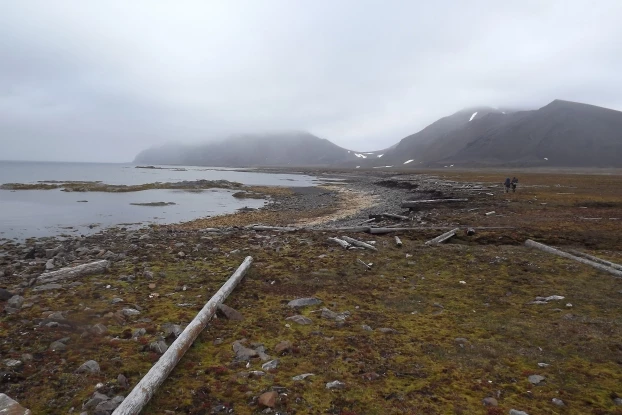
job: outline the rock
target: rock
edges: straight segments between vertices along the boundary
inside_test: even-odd
[[[28,362],[32,361],[34,358],[32,354],[26,353],[21,356],[21,357],[23,361]]]
[[[482,402],[483,402],[484,406],[498,407],[498,403],[496,399],[492,397],[487,397],[485,398],[484,398]]]
[[[329,389],[345,389],[346,386],[345,383],[344,383],[337,380],[330,382],[326,383],[326,388]]]
[[[54,341],[56,342],[51,343],[49,347],[50,350],[52,351],[56,351],[61,352],[66,350],[68,348],[67,347],[63,342],[59,341]]]
[[[150,235],[149,234],[145,234],[141,236],[137,239],[140,240],[146,240],[150,239]]]
[[[99,403],[95,408],[94,415],[110,415],[123,401],[125,397],[118,395],[113,398],[109,400]]]
[[[182,251],[181,251],[177,253],[178,257],[183,258],[187,255]]]
[[[327,308],[323,308],[322,311],[321,316],[324,318],[337,321],[345,321],[345,319],[351,314],[347,311],[342,313],[337,313],[332,311]]]
[[[14,296],[14,294],[3,288],[0,288],[0,301],[7,301]]]
[[[17,402],[12,399],[4,393],[0,393],[0,414],[13,415],[32,415],[31,411],[23,407]]]
[[[89,360],[80,366],[76,371],[76,373],[98,373],[100,372],[100,368],[99,364],[95,361],[93,360]]]
[[[275,352],[278,354],[280,354],[287,351],[290,351],[292,347],[292,343],[289,341],[285,340],[278,343],[274,348]]]
[[[100,403],[109,400],[108,396],[96,391],[87,402],[83,404],[82,409],[90,409],[95,407]]]
[[[266,392],[259,396],[258,401],[258,403],[260,406],[272,408],[276,405],[276,401],[278,397],[278,393],[274,391],[268,391],[270,392]]]
[[[120,303],[125,301],[121,298],[116,297],[111,300],[111,304],[115,304]]]
[[[44,284],[33,288],[33,291],[37,292],[44,291],[49,291],[53,290],[62,289],[63,285],[62,284],[54,283],[50,283],[48,284]]]
[[[373,381],[379,378],[381,376],[375,372],[370,372],[362,375],[363,379],[367,380],[368,381]]]
[[[229,320],[240,321],[244,320],[244,318],[242,314],[236,310],[224,304],[219,304],[217,309],[220,313],[222,315]]]
[[[3,365],[6,367],[11,368],[17,368],[23,365],[22,361],[14,359],[6,359],[3,361]],[[0,414],[2,413],[0,410]]]
[[[468,343],[468,339],[460,337],[454,339],[455,342],[460,344],[464,344]]]
[[[6,308],[17,310],[21,309],[22,305],[23,305],[25,300],[24,297],[18,295],[14,295],[8,300],[6,304]]]
[[[556,405],[561,407],[565,406],[565,404],[561,399],[557,398],[553,398],[552,401],[552,403]]]
[[[618,406],[622,406],[622,398],[616,397],[614,400],[614,404]]]
[[[242,361],[246,361],[254,357],[258,357],[258,353],[255,349],[248,348],[238,341],[233,342],[233,350],[236,354],[236,360]]]
[[[46,270],[51,270],[55,268],[54,261],[53,257],[52,259],[47,260],[45,267]]]
[[[154,352],[161,354],[165,353],[168,348],[168,346],[164,340],[153,341],[149,346],[149,349],[153,351]]]
[[[91,327],[89,331],[93,334],[97,336],[101,336],[106,334],[108,331],[107,327],[104,325],[100,323],[97,324]]]
[[[126,308],[122,310],[122,314],[127,317],[140,315],[140,311],[137,310],[132,308]]]
[[[550,364],[544,363],[541,362],[541,363],[536,364],[539,365],[537,366],[541,368],[545,368],[549,366],[550,366]]]
[[[515,410],[516,409],[512,409],[509,411],[509,415],[529,415],[529,414],[523,411]]]
[[[275,359],[265,363],[262,365],[262,369],[267,371],[269,370],[273,370],[277,368],[279,363],[279,359]]]
[[[304,307],[309,306],[318,305],[322,303],[322,301],[316,298],[301,298],[290,301],[287,305],[293,308],[296,307]]]
[[[377,330],[385,334],[394,334],[398,333],[398,331],[394,329],[390,328],[380,328]]]
[[[144,328],[140,328],[135,330],[134,330],[132,334],[132,338],[138,338],[144,336],[146,333],[146,329]]]
[[[121,388],[125,389],[129,388],[129,382],[127,378],[122,374],[119,374],[117,378],[117,382]]]
[[[363,325],[361,326],[363,330],[368,331],[373,331],[373,329],[368,325]]]
[[[294,381],[301,381],[311,376],[315,376],[315,374],[311,373],[307,373],[299,375],[292,377],[293,382]]]
[[[544,381],[545,379],[546,378],[540,375],[532,375],[528,377],[528,381],[533,384],[536,385],[537,385]]]
[[[173,336],[176,338],[183,332],[183,328],[179,325],[171,323],[165,323],[161,325],[161,329],[165,338],[170,338],[168,337]]]
[[[310,318],[300,315],[297,315],[286,318],[287,321],[292,321],[298,324],[303,325],[307,325],[312,324],[312,320]]]

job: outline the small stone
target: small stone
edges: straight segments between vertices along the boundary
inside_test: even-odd
[[[307,373],[299,375],[292,377],[293,382],[294,381],[301,381],[311,376],[315,376],[315,374],[311,373]]]
[[[14,294],[3,288],[0,288],[0,301],[7,301],[14,296]]]
[[[272,408],[276,405],[276,401],[278,397],[278,393],[274,391],[268,391],[270,392],[266,392],[259,396],[258,401],[258,403],[260,406]]]
[[[34,358],[32,354],[26,353],[21,356],[21,357],[23,361],[28,362],[32,361]]]
[[[301,298],[290,301],[287,306],[294,308],[295,307],[304,307],[309,306],[318,305],[322,303],[322,301],[316,298]]]
[[[171,323],[165,323],[161,325],[161,328],[163,332],[164,337],[167,338],[171,336],[173,336],[176,338],[183,332],[183,328],[179,325]]]
[[[56,342],[51,343],[49,347],[50,350],[53,351],[60,351],[58,352],[64,351],[68,348],[67,347],[64,343],[59,341],[54,341]]]
[[[553,398],[552,401],[552,403],[556,405],[561,407],[565,406],[565,404],[561,399],[557,398]]]
[[[122,310],[122,314],[127,317],[140,315],[140,311],[137,310],[132,308],[126,308]]]
[[[462,344],[468,343],[468,340],[466,338],[458,337],[457,339],[456,337],[454,341],[457,343]]]
[[[154,275],[152,271],[147,270],[143,272],[143,276],[148,279],[153,279],[154,277]],[[151,289],[155,288],[155,284],[149,284],[149,288]],[[153,287],[150,286],[153,285]]]
[[[111,399],[100,403],[95,407],[95,415],[102,415],[111,413],[113,411],[124,401],[124,397],[119,395]]]
[[[242,314],[236,310],[224,304],[220,304],[218,305],[218,309],[219,313],[229,320],[240,321],[244,320],[244,318]]]
[[[149,289],[154,289],[156,288],[156,284],[154,283],[150,283],[148,286]]]
[[[297,315],[286,318],[286,320],[295,322],[296,323],[302,325],[307,325],[312,324],[312,320],[310,318],[300,315]]]
[[[266,373],[262,371],[252,371],[248,373],[248,376],[253,377],[260,377],[265,376]]]
[[[363,330],[368,331],[373,331],[373,329],[368,325],[363,325],[361,326]]]
[[[373,381],[379,378],[381,376],[375,372],[369,372],[362,375],[363,379],[364,379],[368,381]]]
[[[109,400],[108,396],[96,391],[87,402],[83,405],[82,409],[90,409],[95,407],[100,403]]]
[[[3,362],[4,366],[8,367],[9,368],[17,368],[23,365],[22,361],[14,359],[5,359]],[[0,412],[1,414],[1,410]]]
[[[32,415],[31,411],[23,407],[16,401],[12,399],[4,393],[0,393],[0,413],[10,415]]]
[[[111,300],[111,304],[115,304],[120,303],[125,301],[121,298],[116,297]]]
[[[546,378],[540,375],[532,375],[528,377],[528,381],[533,384],[536,385],[537,385],[544,381],[545,379]]]
[[[161,340],[160,340],[153,342],[149,345],[149,349],[153,351],[154,352],[161,354],[165,353],[168,348],[168,346],[165,341]]]
[[[398,331],[394,329],[384,327],[386,328],[380,328],[377,330],[385,334],[394,334],[398,333]]]
[[[134,330],[132,334],[132,338],[138,338],[144,336],[146,333],[146,329],[144,328],[140,328],[135,330]]]
[[[127,378],[122,374],[119,374],[117,378],[117,382],[121,388],[125,389],[129,388],[129,382]]]
[[[8,300],[6,304],[6,308],[14,309],[17,310],[21,309],[21,308],[25,301],[24,297],[18,295],[14,295]]]
[[[285,340],[280,342],[274,347],[274,349],[277,354],[280,354],[284,352],[290,351],[292,347],[292,343],[289,341]]]
[[[55,268],[54,261],[53,257],[52,259],[47,260],[45,267],[46,270],[51,270]]]
[[[485,398],[484,398],[482,402],[483,402],[484,406],[498,407],[498,403],[496,399],[492,397],[487,397]]]
[[[513,409],[512,408],[509,412],[509,415],[530,415],[526,412],[517,410]]]
[[[541,363],[536,364],[539,365],[537,366],[541,368],[545,368],[549,366],[550,366],[550,364],[544,363],[541,362]]]
[[[48,283],[50,284],[44,284],[33,288],[33,291],[37,292],[44,291],[50,291],[59,289],[63,288],[63,284],[52,283]]]
[[[187,255],[182,251],[181,251],[177,253],[178,257],[183,258]]]
[[[614,404],[618,406],[622,406],[622,398],[621,398],[618,397],[614,399]]]
[[[107,327],[104,325],[100,323],[98,323],[90,328],[90,332],[94,334],[95,335],[100,336],[105,335],[108,331]]]
[[[253,357],[257,357],[258,353],[256,350],[248,348],[238,341],[233,342],[233,350],[236,354],[236,359],[239,360],[246,361]]]
[[[279,363],[279,359],[275,359],[265,363],[262,365],[262,369],[267,371],[269,370],[273,370],[277,368]]]
[[[99,364],[95,361],[93,360],[89,360],[80,366],[76,371],[76,373],[98,373],[100,372],[100,368]]]
[[[346,384],[337,380],[334,381],[326,383],[326,388],[329,389],[344,389],[346,386]]]

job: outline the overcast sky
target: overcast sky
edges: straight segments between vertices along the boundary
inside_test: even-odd
[[[416,1],[311,0],[129,1],[0,0],[0,159],[129,162],[141,149],[172,141],[193,142],[218,138],[234,133],[273,130],[305,130],[350,149],[364,151],[385,148],[443,116],[474,105],[537,108],[558,97],[622,110],[622,0]]]

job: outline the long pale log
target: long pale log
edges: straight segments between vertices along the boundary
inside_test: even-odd
[[[250,229],[257,231],[275,231],[292,232],[298,230],[298,228],[291,227],[287,227],[267,226],[263,226],[257,225],[259,226],[254,226]]]
[[[394,236],[396,244],[398,247],[402,247],[403,244],[401,240],[398,236]]]
[[[618,270],[622,270],[622,265],[605,260],[588,254],[580,251],[574,250],[569,250],[571,253],[588,259],[602,264]]]
[[[426,242],[425,241],[425,245],[437,245],[446,241],[452,237],[455,236],[459,228],[456,228],[443,234],[433,239]]]
[[[411,219],[409,217],[395,214],[387,213],[382,213],[382,216],[389,218],[400,220],[407,220]]]
[[[386,227],[379,228],[381,227],[377,228],[370,228],[370,233],[373,234],[382,234],[394,232],[408,231],[419,230],[442,229],[449,229],[446,227],[398,227],[394,228]]]
[[[466,202],[469,200],[465,198],[459,198],[455,199],[435,199],[427,200],[405,201],[401,202],[401,208],[413,208],[418,207],[423,205],[439,203],[449,203]]]
[[[377,251],[377,248],[370,244],[355,239],[347,236],[342,236],[342,238],[341,239],[347,242],[352,245],[356,246],[361,247],[375,251]]]
[[[534,241],[529,239],[525,243],[526,246],[542,250],[542,251],[569,259],[585,264],[614,275],[618,277],[622,277],[622,271],[613,268],[591,260],[572,255],[568,253]]]
[[[218,305],[224,301],[242,279],[252,264],[253,258],[248,256],[230,278],[206,304],[157,362],[141,380],[113,413],[113,415],[135,415],[139,414],[155,393],[157,389],[165,380],[216,312]]]
[[[36,281],[36,284],[45,284],[62,280],[96,274],[104,273],[108,268],[111,263],[107,260],[100,260],[94,262],[60,269],[56,271],[45,273],[39,276]]]
[[[329,237],[328,240],[336,243],[343,247],[345,249],[351,248],[350,247],[351,245],[347,242],[341,239],[334,237]]]

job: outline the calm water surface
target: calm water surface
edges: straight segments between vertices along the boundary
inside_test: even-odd
[[[63,192],[59,190],[40,190],[18,191],[0,190],[0,238],[24,238],[34,236],[49,236],[63,234],[83,234],[92,233],[113,225],[136,226],[153,223],[164,224],[191,220],[197,218],[233,212],[243,207],[258,208],[265,204],[265,200],[245,199],[241,200],[232,197],[232,190],[211,189],[198,192],[178,190],[151,190],[121,193],[87,192]],[[0,183],[35,183],[39,181],[99,181],[109,184],[137,184],[205,179],[210,180],[229,180],[251,185],[292,186],[312,186],[319,183],[315,177],[301,175],[242,172],[225,169],[213,169],[201,167],[183,167],[187,171],[136,169],[134,165],[119,164],[73,163],[0,162]],[[162,206],[135,206],[130,203],[147,203],[152,202],[172,202],[176,205]]]

